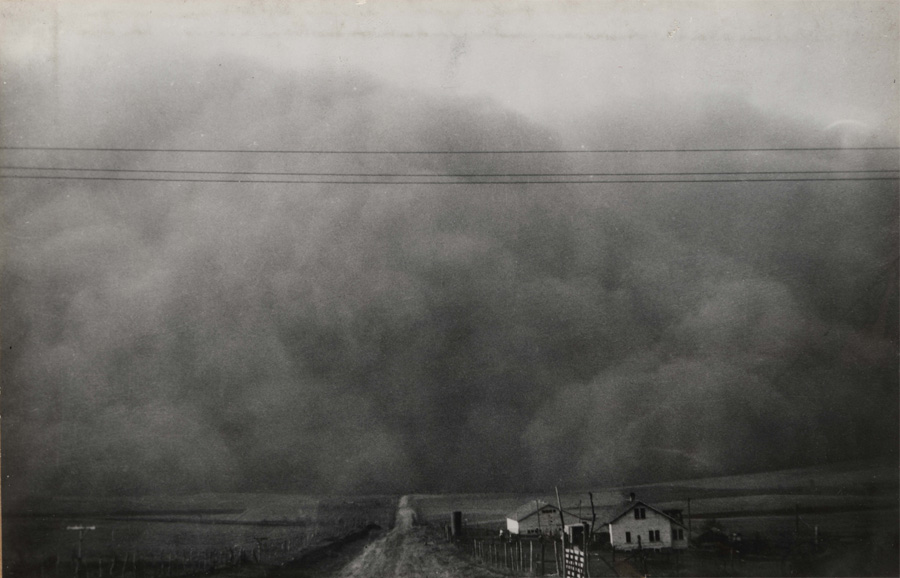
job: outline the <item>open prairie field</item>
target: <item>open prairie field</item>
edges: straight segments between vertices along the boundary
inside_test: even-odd
[[[281,564],[338,539],[372,527],[390,528],[396,510],[396,496],[317,497],[298,495],[249,494],[210,494],[206,495],[145,497],[121,499],[55,497],[21,502],[3,512],[3,571],[7,576],[26,576],[56,573],[61,564],[67,571],[79,555],[91,576],[118,574],[130,563],[129,574],[137,574],[137,567],[143,562],[167,573],[185,574],[236,565],[242,561],[260,564]]]
[[[363,576],[374,567],[388,575],[413,576],[417,567],[447,567],[446,576],[479,576],[493,573],[504,542],[497,539],[507,514],[535,498],[556,503],[554,491],[542,494],[416,494],[399,500],[397,496],[350,496],[336,497],[260,494],[220,494],[113,499],[50,497],[5,505],[3,531],[3,572],[10,577],[74,575],[81,531],[70,529],[78,526],[94,528],[83,532],[80,575],[84,578],[195,575],[213,571],[222,576]],[[639,562],[646,571],[658,576],[896,575],[898,555],[898,475],[892,465],[858,463],[747,475],[593,490],[593,513],[588,491],[562,491],[560,497],[564,509],[602,524],[618,511],[630,492],[659,509],[681,509],[692,530],[693,549],[678,556],[649,551]],[[609,547],[598,540],[590,555],[591,576],[626,575],[637,567],[634,559],[615,559]],[[552,542],[524,544],[519,546],[520,572],[555,571]],[[446,543],[444,528],[454,510],[463,512],[463,537],[456,550]],[[738,553],[720,539],[740,533],[749,547]],[[485,561],[493,551],[493,567]],[[402,511],[404,523],[394,523]]]
[[[595,514],[598,526],[612,518],[632,491],[642,500],[661,509],[681,509],[692,531],[695,547],[674,566],[670,558],[656,554],[646,556],[647,569],[658,575],[734,575],[757,576],[790,575],[896,575],[898,558],[898,523],[900,516],[897,466],[874,463],[853,463],[755,474],[593,490],[593,515],[587,490],[580,492],[560,491],[563,508],[588,520]],[[513,494],[415,495],[414,505],[420,520],[439,525],[448,524],[451,511],[462,511],[464,526],[475,530],[475,535],[488,536],[505,527],[506,515],[525,503],[538,499],[556,504],[556,495],[551,492],[543,494]],[[734,558],[729,549],[702,540],[711,536],[725,537],[740,533],[755,553]],[[592,565],[594,575],[616,575],[597,558]],[[599,543],[596,555],[611,558],[608,546]],[[691,517],[688,522],[688,499]]]
[[[615,510],[634,492],[637,498],[664,509],[683,509],[687,515],[687,500],[691,499],[691,515],[695,520],[770,515],[774,516],[793,515],[798,507],[801,514],[829,515],[843,512],[894,511],[895,519],[898,506],[898,471],[895,466],[869,463],[850,463],[782,471],[611,488],[586,489],[576,492],[560,488],[563,508],[588,519],[592,516],[588,491],[592,493],[598,523],[602,522],[603,515]],[[547,493],[517,494],[451,494],[414,496],[417,512],[421,519],[433,523],[444,522],[453,510],[462,511],[464,518],[477,525],[502,524],[507,514],[530,500],[542,500],[555,504],[556,497],[551,488]]]

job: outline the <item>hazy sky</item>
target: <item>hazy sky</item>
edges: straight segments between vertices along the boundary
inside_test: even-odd
[[[39,492],[121,493],[235,490],[342,492],[540,489],[649,481],[869,457],[898,457],[897,171],[898,167],[898,4],[894,2],[390,2],[4,2],[0,2],[0,139],[2,146],[2,275],[0,279],[0,372],[4,500]],[[479,184],[497,178],[435,176],[505,174],[504,180],[606,180],[654,179],[667,182]],[[482,154],[478,151],[738,149],[755,151]],[[314,154],[241,151],[428,151],[441,154]],[[256,183],[268,179],[351,183]]]

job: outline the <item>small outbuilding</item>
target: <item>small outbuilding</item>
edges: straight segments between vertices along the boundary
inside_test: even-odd
[[[611,546],[618,550],[632,550],[640,547],[646,549],[663,549],[667,548],[684,549],[688,547],[688,531],[679,516],[664,512],[639,500],[630,500],[625,507],[606,524],[609,530],[609,538]]]
[[[565,526],[588,523],[589,521],[562,509],[563,524],[561,524],[559,508],[542,500],[534,500],[525,504],[507,516],[507,529],[510,534],[525,535],[557,534]]]

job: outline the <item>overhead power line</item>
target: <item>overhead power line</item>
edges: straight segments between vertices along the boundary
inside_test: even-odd
[[[511,150],[350,150],[282,149],[220,149],[172,148],[103,147],[14,146],[2,146],[0,150],[35,151],[107,152],[136,153],[217,153],[240,154],[293,154],[316,155],[468,155],[491,154],[605,154],[628,153],[719,153],[742,152],[802,152],[825,151],[857,151],[900,150],[898,146],[846,147],[762,147],[740,148],[683,148],[669,149],[647,148],[599,149],[575,149]]]

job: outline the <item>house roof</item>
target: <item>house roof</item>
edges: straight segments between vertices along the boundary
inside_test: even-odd
[[[597,519],[596,530],[607,524],[609,519],[610,521],[617,516],[623,509],[623,504],[617,504],[612,506],[608,505],[596,506],[595,509],[596,521]]]
[[[544,507],[551,507],[555,510],[559,509],[542,500],[533,500],[524,504],[511,513],[507,515],[507,518],[520,521],[528,517]]]
[[[601,525],[606,525],[613,524],[631,511],[635,507],[639,505],[651,510],[668,519],[673,523],[682,527],[686,527],[684,523],[669,515],[659,509],[645,503],[639,500],[629,501],[619,513],[606,522]]]
[[[521,521],[529,517],[545,507],[549,507],[558,512],[560,508],[543,500],[531,500],[521,506],[511,513],[507,515],[507,519],[512,519],[516,521]],[[569,517],[573,517],[579,520],[584,520],[579,516],[566,510],[562,510],[565,515]]]

